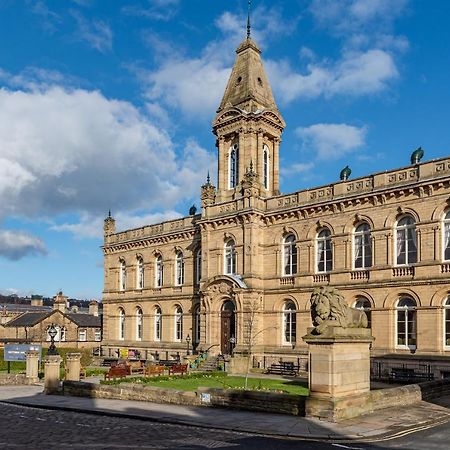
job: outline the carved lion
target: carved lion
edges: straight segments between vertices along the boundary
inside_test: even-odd
[[[339,326],[345,328],[367,328],[368,324],[368,320],[364,311],[349,307],[342,296],[338,292],[335,288],[329,287],[320,287],[313,290],[311,297],[311,314],[313,323],[315,327],[314,333],[319,334],[323,334],[326,330],[328,326]]]

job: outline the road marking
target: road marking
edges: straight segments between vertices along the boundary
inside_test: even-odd
[[[362,448],[358,447],[352,447],[341,444],[332,444],[332,446],[348,449],[357,450],[363,450]]]

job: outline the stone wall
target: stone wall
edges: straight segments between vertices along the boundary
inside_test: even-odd
[[[267,392],[232,390],[201,388],[196,392],[182,391],[152,387],[137,386],[131,384],[109,385],[97,385],[81,382],[63,381],[63,395],[81,396],[85,397],[145,401],[191,406],[224,407],[238,409],[279,413],[294,415],[304,415],[304,407],[305,397],[287,394],[279,394]]]
[[[1,375],[0,373],[0,385],[22,385],[29,384],[25,374],[6,374],[2,373]]]

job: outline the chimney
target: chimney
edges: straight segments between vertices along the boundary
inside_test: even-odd
[[[39,295],[32,295],[31,298],[31,306],[38,307],[42,307],[43,305],[43,296]]]
[[[97,301],[93,300],[89,302],[89,314],[97,317],[99,314],[99,306]]]
[[[53,310],[58,310],[64,313],[66,312],[66,310],[68,303],[68,297],[63,295],[63,291],[60,291],[54,298]]]

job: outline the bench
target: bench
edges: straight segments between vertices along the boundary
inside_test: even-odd
[[[182,375],[187,374],[188,368],[188,364],[173,364],[169,369],[169,375],[180,374]]]
[[[434,374],[430,372],[418,372],[414,370],[416,369],[410,368],[399,367],[395,368],[391,368],[391,371],[389,375],[389,380],[392,381],[408,382],[423,381],[430,381],[434,379]]]
[[[149,376],[158,375],[158,376],[163,375],[166,369],[166,367],[162,365],[153,365],[146,367],[144,370],[144,374],[145,376]]]
[[[107,380],[118,378],[124,378],[131,373],[130,370],[129,366],[121,365],[115,365],[110,368],[108,372],[104,374],[104,379]]]
[[[294,376],[298,375],[299,369],[300,369],[298,365],[296,365],[292,362],[282,362],[278,364],[272,364],[266,371],[267,374],[272,374],[283,375]]]
[[[139,360],[135,361],[128,361],[128,363],[127,363],[130,368],[130,373],[133,374],[135,373],[142,374],[144,373],[144,364]]]
[[[178,360],[160,360],[157,362],[159,366],[160,365],[161,365],[169,368],[180,363],[179,362]]]

